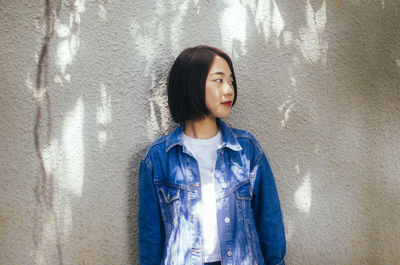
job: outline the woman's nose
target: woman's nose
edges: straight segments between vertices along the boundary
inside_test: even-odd
[[[233,86],[228,82],[226,82],[224,86],[224,94],[227,95],[232,95],[234,93]]]

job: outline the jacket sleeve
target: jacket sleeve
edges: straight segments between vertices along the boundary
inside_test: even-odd
[[[138,216],[139,232],[139,260],[141,265],[157,265],[161,264],[162,257],[163,255],[165,236],[162,218],[154,187],[152,174],[151,163],[147,160],[143,160],[140,165],[139,176],[139,212]]]
[[[257,163],[252,172],[254,178],[252,206],[254,214],[256,227],[264,260],[267,265],[279,265],[284,264],[284,258],[286,251],[286,242],[283,222],[279,198],[274,178],[268,161],[264,153],[261,153]]]

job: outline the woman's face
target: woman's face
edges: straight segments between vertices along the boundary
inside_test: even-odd
[[[234,91],[232,74],[229,66],[227,62],[223,58],[219,56],[215,56],[214,60],[211,66],[207,77],[206,84],[206,106],[210,112],[210,116],[217,118],[224,118],[229,116],[232,105],[234,98]]]

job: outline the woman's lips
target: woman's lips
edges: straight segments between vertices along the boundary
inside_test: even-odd
[[[221,103],[226,106],[231,106],[232,105],[232,101],[226,101]]]

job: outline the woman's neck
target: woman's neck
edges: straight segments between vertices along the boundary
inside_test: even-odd
[[[208,116],[202,120],[190,121],[185,122],[184,129],[184,133],[188,136],[194,138],[203,139],[207,139],[217,135],[217,134],[219,130],[216,122],[216,118]]]

